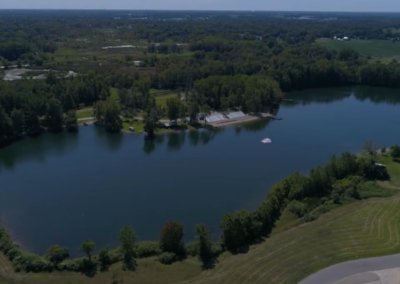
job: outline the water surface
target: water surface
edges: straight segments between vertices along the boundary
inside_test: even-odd
[[[82,241],[89,239],[94,240],[98,248],[108,245],[118,246],[118,231],[125,225],[133,225],[141,240],[157,240],[160,229],[165,221],[175,220],[184,223],[186,241],[194,238],[194,224],[204,223],[208,225],[215,237],[219,235],[219,222],[223,214],[233,212],[242,208],[255,209],[264,199],[272,186],[296,170],[306,174],[315,166],[325,164],[332,155],[348,151],[359,154],[366,139],[374,139],[384,146],[399,143],[400,109],[400,90],[355,87],[354,88],[324,89],[298,92],[288,95],[296,101],[282,105],[277,112],[277,116],[282,117],[281,121],[264,120],[214,131],[184,132],[171,135],[160,135],[155,142],[145,142],[142,136],[126,134],[109,134],[93,126],[80,128],[79,134],[46,134],[34,139],[27,139],[0,150],[0,210],[2,223],[23,248],[42,255],[49,246],[56,244],[68,247],[74,256],[79,255],[78,249]],[[272,144],[262,144],[261,140],[268,137],[272,140]]]

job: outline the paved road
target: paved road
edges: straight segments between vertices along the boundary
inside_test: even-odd
[[[374,258],[363,259],[341,263],[324,269],[316,273],[311,275],[298,283],[300,284],[331,284],[336,282],[342,279],[353,275],[370,271],[376,271],[396,268],[400,268],[400,254]]]

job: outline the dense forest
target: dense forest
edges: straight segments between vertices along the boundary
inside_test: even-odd
[[[353,39],[379,39],[397,44],[400,19],[394,14],[231,12],[201,12],[87,11],[0,11],[0,57],[5,72],[14,67],[40,68],[48,72],[45,80],[31,80],[27,73],[21,80],[0,82],[0,144],[6,144],[26,134],[37,135],[43,130],[60,131],[65,127],[72,131],[77,130],[76,111],[82,107],[95,105],[95,118],[110,131],[117,132],[121,129],[120,114],[131,118],[140,113],[144,115],[147,131],[152,133],[159,117],[177,118],[189,116],[196,121],[199,113],[208,113],[213,110],[239,109],[245,112],[255,113],[272,104],[279,102],[284,92],[308,88],[340,86],[358,84],[389,87],[400,87],[400,64],[394,58],[389,64],[373,60],[351,49],[331,50],[315,43],[316,39],[348,36]],[[176,90],[184,95],[185,101],[178,104],[171,101],[167,110],[156,107],[150,89],[163,90]],[[110,87],[118,89],[121,97],[118,102],[110,100]],[[131,48],[108,49],[104,46],[114,46],[131,43]],[[79,75],[72,77],[65,75],[68,70],[76,71]]]

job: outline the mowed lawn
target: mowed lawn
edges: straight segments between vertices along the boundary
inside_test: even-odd
[[[177,94],[167,94],[169,95],[155,96],[156,101],[156,105],[159,106],[161,106],[166,107],[166,103],[168,99],[173,98],[177,96]]]
[[[76,114],[78,119],[82,118],[93,117],[93,107],[88,107],[86,108],[82,108],[84,109],[77,110]]]
[[[92,279],[77,273],[27,274],[15,274],[12,270],[10,263],[1,255],[0,260],[0,275],[11,280],[11,283],[42,284],[63,283],[112,283],[112,278],[115,272],[124,283],[137,284],[155,283],[188,284],[212,283],[219,284],[294,284],[309,275],[321,269],[340,262],[362,258],[400,253],[400,193],[387,198],[374,198],[353,203],[336,209],[321,216],[318,220],[275,234],[263,243],[252,247],[247,254],[232,255],[226,253],[220,257],[220,261],[214,269],[201,271],[197,258],[193,258],[167,266],[159,264],[154,257],[139,261],[138,271],[134,272],[122,272],[120,263],[111,267],[111,272],[99,273]],[[388,156],[380,158],[380,162],[385,162],[392,177],[392,182],[397,182],[399,177],[400,165]]]
[[[362,55],[366,56],[388,58],[400,58],[400,42],[392,42],[388,40],[360,40],[354,39],[347,41],[339,41],[331,39],[323,38],[325,39],[317,39],[316,42],[321,45],[329,49],[338,51],[344,48],[350,48],[358,52]]]

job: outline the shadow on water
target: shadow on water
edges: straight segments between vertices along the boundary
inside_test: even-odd
[[[61,133],[45,133],[37,137],[30,137],[17,142],[5,148],[0,150],[0,174],[3,169],[9,170],[13,170],[16,165],[22,162],[33,161],[44,163],[46,162],[46,158],[62,155],[63,153],[73,151],[77,149],[79,145],[79,133],[68,133],[65,132]]]
[[[123,143],[124,135],[122,132],[118,133],[110,133],[100,127],[93,127],[95,128],[95,132],[99,142],[105,144],[110,151],[114,152],[119,150]]]
[[[166,140],[166,146],[168,151],[179,151],[185,144],[193,146],[206,145],[215,138],[218,133],[222,133],[224,130],[223,128],[210,130],[208,129],[200,129],[196,131],[182,131],[174,133],[168,134],[158,134],[154,140],[145,140],[143,146],[142,150],[147,154],[151,154],[157,147],[157,145],[162,145]]]
[[[293,99],[295,102],[283,103],[286,107],[294,107],[300,104],[303,105],[308,105],[314,103],[327,104],[344,100],[352,96],[359,101],[366,101],[368,100],[376,104],[381,104],[381,103],[393,105],[400,104],[400,92],[396,89],[375,87],[357,86],[345,87],[330,89],[310,89],[301,91],[297,91],[289,93],[284,97],[287,99]]]

